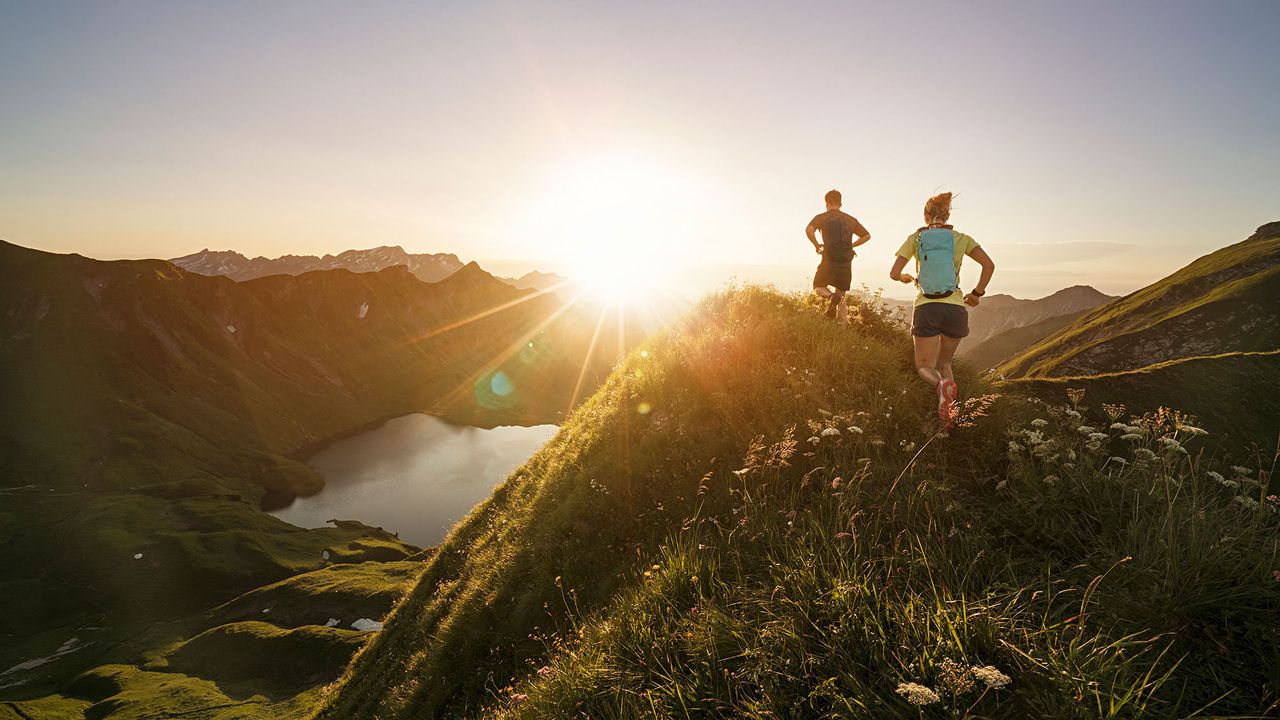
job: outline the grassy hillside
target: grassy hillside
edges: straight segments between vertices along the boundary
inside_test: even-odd
[[[1250,238],[1200,258],[1175,273],[1143,289],[1094,310],[997,368],[998,374],[1010,377],[1068,377],[1137,369],[1168,360],[1242,352],[1269,351],[1280,348],[1280,322],[1276,322],[1280,292],[1280,222],[1264,225]]]
[[[858,306],[851,329],[826,322],[811,302],[754,288],[712,297],[678,327],[635,352],[545,448],[452,531],[383,630],[325,697],[318,718],[650,718],[654,717],[801,718],[1266,716],[1280,709],[1280,592],[1271,572],[1280,564],[1279,510],[1258,464],[1205,452],[1217,430],[1168,413],[1134,416],[1090,390],[1076,401],[987,396],[971,377],[960,378],[969,396],[958,428],[943,436],[931,418],[931,396],[909,367],[906,334],[870,307]]]
[[[1198,418],[1200,422],[1215,429],[1213,441],[1246,452],[1250,449],[1270,457],[1280,446],[1280,394],[1267,390],[1280,384],[1280,349],[1268,352],[1238,353],[1175,360],[1131,371],[1073,378],[1032,378],[1010,381],[1005,387],[1014,392],[1048,399],[1062,397],[1066,388],[1080,388],[1131,408],[1154,409],[1161,407],[1175,407]]]
[[[425,284],[400,267],[369,274],[329,271],[237,282],[189,273],[162,261],[99,261],[0,244],[0,270],[13,281],[0,284],[0,555],[0,709],[5,701],[99,707],[94,717],[166,714],[182,697],[160,692],[147,660],[162,647],[228,623],[187,623],[208,609],[291,577],[337,565],[355,581],[364,576],[357,562],[395,563],[418,552],[389,533],[353,522],[318,530],[302,530],[260,512],[261,502],[318,491],[322,479],[298,459],[299,452],[319,441],[388,416],[423,410],[473,424],[558,421],[578,387],[590,392],[608,370],[617,347],[589,353],[597,319],[565,311],[555,297],[514,289],[470,264],[440,283]],[[318,612],[235,619],[269,622],[288,637],[244,632],[209,636],[245,647],[247,638],[263,637],[263,657],[303,636],[290,631],[328,620]],[[328,670],[289,677],[310,682],[341,667],[358,642],[329,633],[334,649],[316,660]],[[76,693],[72,678],[95,665],[136,669],[113,674],[110,689]],[[190,653],[169,672],[169,680],[200,677],[200,683],[225,680],[216,667],[197,673]],[[384,614],[409,576],[401,572],[374,604]],[[329,590],[311,604],[359,608],[362,602]],[[228,699],[202,684],[196,695],[214,706]]]

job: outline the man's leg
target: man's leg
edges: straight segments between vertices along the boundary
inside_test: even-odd
[[[817,295],[822,298],[827,299],[831,297],[833,293],[828,287],[824,286],[815,286],[812,291]]]
[[[934,389],[943,378],[937,368],[940,351],[940,335],[928,337],[913,336],[914,344],[915,365],[919,376]]]

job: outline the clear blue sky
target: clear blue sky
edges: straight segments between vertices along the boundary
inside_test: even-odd
[[[953,221],[984,244],[1002,267],[993,287],[1029,297],[1081,282],[1115,293],[1129,291],[1280,216],[1280,2],[1028,2],[762,3],[22,2],[0,1],[0,237],[18,244],[100,257],[177,256],[208,246],[271,255],[399,243],[412,251],[453,251],[466,258],[516,258],[553,268],[593,236],[607,241],[610,226],[629,226],[684,263],[809,264],[813,258],[801,231],[828,188],[838,187],[875,238],[855,265],[856,278],[879,283],[901,239],[918,225],[923,198],[942,187],[958,193]],[[602,198],[614,223],[585,207]]]

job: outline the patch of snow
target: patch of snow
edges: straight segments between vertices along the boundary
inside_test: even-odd
[[[360,319],[364,319],[368,313],[369,307],[369,303],[362,303],[359,310],[358,316]]]
[[[228,332],[232,334],[236,333],[236,327],[233,325],[227,325],[226,328]]]
[[[352,627],[359,631],[380,631],[383,627],[383,623],[367,618],[360,618],[352,623]]]
[[[139,552],[134,554],[133,558],[134,560],[138,560],[142,559],[143,555],[143,553]]]
[[[340,624],[340,620],[336,618],[329,618],[327,622],[325,623],[324,627],[334,627]]]

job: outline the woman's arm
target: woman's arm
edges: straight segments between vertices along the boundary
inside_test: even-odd
[[[889,275],[890,279],[907,284],[914,282],[914,278],[908,273],[902,272],[909,259],[901,256],[895,256],[895,262],[890,271]]]
[[[981,247],[975,247],[969,256],[981,265],[981,272],[979,280],[974,290],[978,293],[984,294],[995,270],[995,263]],[[965,303],[971,306],[978,306],[981,296],[971,292],[964,297]]]

